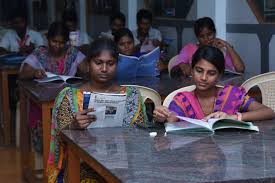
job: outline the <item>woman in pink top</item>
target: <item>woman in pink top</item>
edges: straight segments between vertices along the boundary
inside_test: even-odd
[[[192,57],[193,55],[200,46],[204,45],[208,45],[213,46],[218,48],[224,53],[225,61],[225,69],[243,73],[245,69],[245,66],[242,60],[238,54],[230,44],[222,39],[216,38],[216,30],[215,25],[212,19],[208,17],[204,17],[197,20],[194,25],[194,32],[198,40],[198,44],[196,44],[190,43],[183,47],[175,63],[172,67],[171,74],[171,76],[183,75],[188,76],[191,74],[191,65]]]

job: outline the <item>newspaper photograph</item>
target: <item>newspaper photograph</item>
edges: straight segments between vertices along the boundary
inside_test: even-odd
[[[121,127],[123,122],[123,118],[125,109],[126,98],[126,94],[101,93],[91,93],[88,108],[93,108],[96,110],[93,112],[89,112],[88,115],[95,115],[96,117],[96,121],[92,123],[88,126],[88,128],[92,128],[113,127]]]

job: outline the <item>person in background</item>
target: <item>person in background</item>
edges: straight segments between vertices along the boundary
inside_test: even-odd
[[[118,30],[125,27],[125,21],[126,23],[125,15],[123,13],[119,12],[115,13],[110,16],[110,30],[106,32],[101,32],[99,36],[101,38],[108,38],[113,40],[114,38],[114,36]]]
[[[203,119],[207,121],[210,118],[225,118],[243,121],[266,120],[274,118],[275,114],[271,108],[257,102],[252,98],[248,96],[244,88],[230,85],[227,85],[223,87],[218,87],[217,84],[225,69],[225,65],[224,56],[220,49],[212,46],[205,45],[200,47],[199,47],[192,57],[191,73],[193,81],[196,87],[194,91],[188,92],[180,92],[175,95],[168,108],[162,106],[155,108],[153,115],[156,121],[163,122],[169,121],[170,122],[175,122],[179,121],[176,115],[197,119]]]
[[[82,61],[85,59],[85,55],[82,54],[76,47],[72,46],[66,44],[69,39],[69,32],[62,22],[55,22],[50,25],[47,36],[48,43],[48,47],[41,46],[35,49],[23,62],[20,69],[19,75],[20,79],[41,79],[45,76],[45,72],[51,72],[58,75],[68,75],[73,76],[77,74],[81,76],[86,73],[86,63]]]
[[[40,33],[31,29],[27,26],[27,19],[26,14],[21,11],[15,11],[11,18],[11,27],[12,29],[7,31],[2,38],[0,42],[0,55],[5,54],[7,54],[13,52],[18,52],[23,55],[27,55],[31,53],[34,49],[40,46],[46,45],[45,41]]]
[[[136,16],[137,24],[138,28],[136,30],[132,31],[135,41],[136,48],[137,47],[140,51],[142,53],[147,53],[153,50],[155,47],[160,46],[161,46],[162,38],[161,32],[158,29],[152,28],[152,18],[153,20],[152,13],[148,10],[144,9],[140,9],[142,10],[139,10]]]
[[[85,57],[77,48],[66,44],[69,39],[69,32],[62,22],[55,22],[50,25],[47,36],[48,42],[49,47],[39,47],[34,50],[23,62],[20,69],[19,74],[19,78],[27,80],[36,79],[41,79],[46,77],[46,72],[51,72],[58,75],[66,75],[73,76],[77,74],[79,76],[83,76],[87,71],[87,63],[84,61]],[[31,100],[30,102],[29,115],[29,124],[31,132],[33,145],[36,152],[41,153],[42,151],[42,139],[41,128],[42,110],[40,106]]]
[[[62,175],[66,175],[66,165],[65,158],[67,157],[62,156],[65,150],[62,148],[62,144],[59,140],[58,142],[60,129],[85,129],[96,120],[96,116],[88,114],[89,112],[96,111],[96,108],[83,109],[83,91],[110,93],[126,93],[127,96],[123,121],[123,127],[147,127],[148,123],[144,105],[139,91],[135,87],[121,86],[114,82],[117,66],[118,52],[116,44],[112,40],[104,38],[96,40],[90,46],[88,57],[89,67],[89,74],[90,80],[78,89],[69,87],[62,90],[55,100],[55,104],[53,110],[53,117],[51,133],[50,152],[47,165],[49,182],[58,182],[63,179]],[[102,180],[95,180],[97,177],[95,172],[88,168],[88,166],[83,163],[81,165],[81,182],[105,182]]]
[[[176,62],[172,65],[171,74],[172,77],[181,75],[190,76],[191,72],[191,65],[192,57],[198,48],[204,45],[210,45],[219,48],[223,52],[225,59],[225,69],[229,70],[243,73],[245,70],[245,66],[241,58],[233,47],[233,46],[224,40],[220,39],[216,37],[216,30],[215,25],[212,19],[208,17],[204,17],[197,20],[194,25],[194,32],[198,40],[197,44],[190,43],[183,47],[178,56]]]
[[[81,31],[77,28],[78,24],[76,12],[74,10],[68,9],[63,12],[62,20],[66,27],[69,29],[70,33],[69,35],[70,43],[73,46],[79,47],[82,53],[87,53],[89,45],[92,40],[91,39],[86,32],[82,31]]]
[[[118,47],[118,50],[120,54],[131,56],[135,56],[137,57],[141,56],[141,53],[136,51],[134,44],[134,38],[132,32],[127,28],[122,28],[118,30],[114,36],[114,40]]]

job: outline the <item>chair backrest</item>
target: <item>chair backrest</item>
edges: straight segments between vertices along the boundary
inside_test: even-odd
[[[176,90],[171,93],[164,99],[163,106],[164,106],[168,107],[170,103],[176,94],[180,92],[189,91],[189,92],[194,90],[196,87],[195,85],[189,85],[191,86],[184,87]]]
[[[270,72],[262,74],[253,77],[245,81],[241,86],[244,87],[247,92],[253,87],[256,86],[258,86],[261,92],[262,96],[262,103],[267,106],[275,110],[275,72]]]
[[[168,67],[169,77],[170,75],[170,71],[171,73],[172,66],[174,66],[174,65],[177,60],[177,56],[179,55],[177,55],[173,57],[169,60]]]
[[[163,102],[163,106],[169,107],[170,102],[171,102],[176,94],[180,92],[186,92],[184,91],[189,92],[190,92],[194,90],[195,90],[196,86],[194,85],[189,85],[191,86],[187,86],[176,90],[171,93],[165,98]],[[224,86],[220,85],[216,85],[216,87],[222,88]]]
[[[156,108],[156,106],[160,106],[161,104],[161,97],[158,92],[150,88],[144,86],[136,85],[122,85],[125,86],[131,86],[135,87],[140,91],[142,98],[143,96],[143,101],[144,103],[147,99],[151,99],[153,102],[155,106]]]

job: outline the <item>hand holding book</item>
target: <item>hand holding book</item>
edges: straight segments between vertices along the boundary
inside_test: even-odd
[[[70,126],[71,128],[78,129],[84,129],[88,127],[91,123],[96,121],[96,116],[92,114],[87,114],[95,111],[95,109],[91,108],[87,108],[89,109],[85,109],[81,111],[76,112],[74,118],[74,119],[71,125]]]
[[[177,114],[169,110],[167,107],[163,106],[157,106],[154,111],[153,114],[154,119],[159,122],[164,122],[168,121],[173,122],[179,121],[178,117],[177,119]]]
[[[34,71],[34,78],[37,79],[41,79],[45,77],[47,77],[46,72],[42,69],[37,69],[35,70]]]

